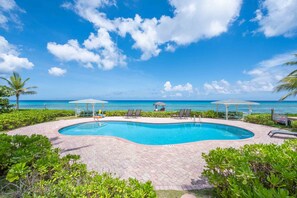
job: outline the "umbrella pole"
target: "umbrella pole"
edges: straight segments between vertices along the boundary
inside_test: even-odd
[[[95,104],[92,104],[93,116],[94,118],[95,114]]]
[[[228,120],[228,105],[225,105],[226,109],[226,120]]]

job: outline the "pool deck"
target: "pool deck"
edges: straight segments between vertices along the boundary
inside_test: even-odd
[[[201,156],[202,152],[206,153],[210,150],[219,147],[233,147],[237,148],[246,144],[261,143],[282,143],[285,139],[292,138],[288,136],[276,137],[271,138],[266,134],[271,130],[276,128],[248,123],[240,121],[232,121],[202,118],[202,122],[225,124],[240,127],[252,131],[255,135],[254,137],[242,140],[210,140],[183,144],[160,146],[151,146],[138,144],[122,139],[114,137],[90,136],[65,136],[58,133],[58,130],[63,127],[79,123],[94,121],[92,118],[82,118],[78,119],[54,121],[21,128],[9,132],[10,135],[19,134],[25,135],[38,134],[47,136],[55,147],[59,147],[62,151],[62,155],[69,154],[77,154],[81,156],[82,162],[87,163],[88,169],[101,172],[105,171],[114,173],[121,178],[125,178],[134,177],[141,181],[151,180],[156,189],[169,190],[186,190],[201,189],[211,187],[201,176],[205,163]],[[193,119],[154,118],[148,118],[126,119],[122,117],[109,117],[101,120],[106,121],[129,121],[155,123],[166,123],[193,122]]]

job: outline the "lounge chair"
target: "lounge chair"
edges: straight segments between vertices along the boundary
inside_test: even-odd
[[[140,109],[136,109],[135,114],[133,115],[135,118],[140,117],[141,113],[142,110]]]
[[[188,118],[191,117],[191,109],[186,109],[184,115],[183,116],[184,118]]]
[[[292,135],[297,137],[297,132],[292,132],[287,130],[280,129],[276,130],[272,130],[267,134],[271,137],[272,137],[276,134],[277,134]]]
[[[125,115],[126,118],[134,116],[133,115],[134,110],[133,109],[129,109],[127,113]]]
[[[185,112],[185,109],[180,109],[179,113],[177,114],[172,115],[172,117],[177,118],[182,118]]]

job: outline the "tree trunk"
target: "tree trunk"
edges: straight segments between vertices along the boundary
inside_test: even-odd
[[[17,93],[16,98],[16,110],[19,110],[19,95]]]

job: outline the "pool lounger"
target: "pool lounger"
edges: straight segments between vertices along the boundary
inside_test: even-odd
[[[179,113],[177,114],[172,115],[171,117],[174,118],[182,118],[185,112],[185,109],[180,109]]]
[[[292,135],[297,137],[297,132],[293,132],[286,130],[278,129],[280,130],[272,130],[267,134],[271,137],[272,137],[276,134],[279,134]]]
[[[126,118],[132,117],[134,113],[134,110],[133,109],[129,109],[127,113],[125,115]]]
[[[133,117],[135,117],[136,118],[141,116],[141,114],[142,110],[140,109],[136,109],[135,114],[134,112]]]

